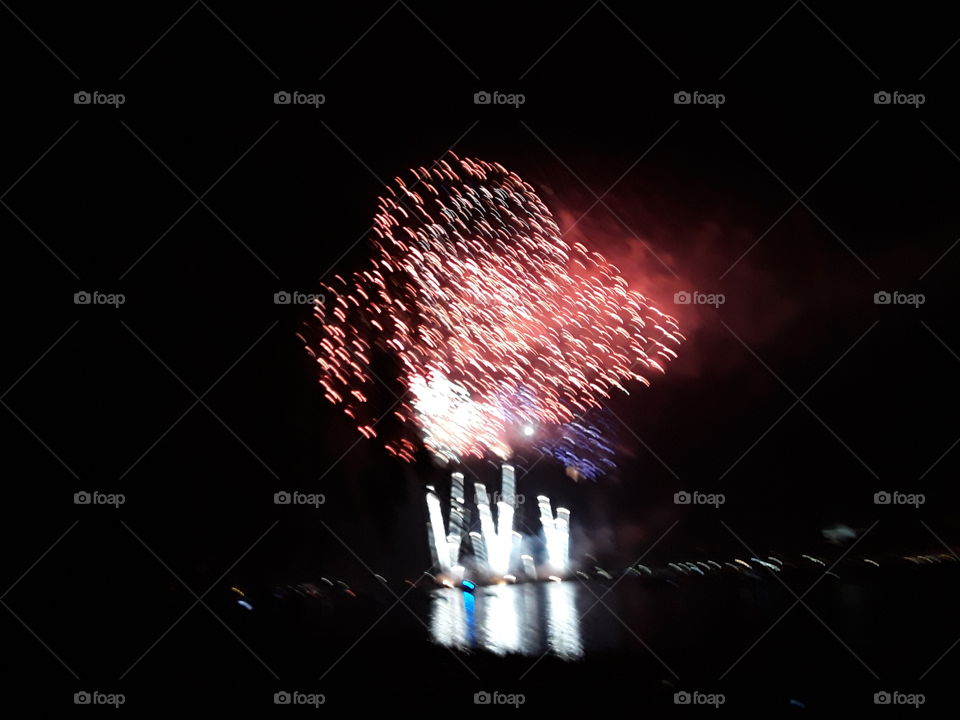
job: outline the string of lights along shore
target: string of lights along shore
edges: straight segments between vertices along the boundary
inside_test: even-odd
[[[612,465],[612,450],[599,422],[610,394],[649,384],[676,356],[683,339],[675,320],[629,286],[617,267],[582,244],[566,242],[552,214],[531,185],[499,164],[449,155],[429,168],[415,168],[408,179],[397,178],[380,196],[369,263],[349,276],[337,275],[326,285],[301,338],[315,362],[325,397],[353,420],[362,436],[379,441],[395,457],[410,462],[421,446],[452,469],[448,519],[444,525],[441,500],[432,486],[427,488],[430,545],[442,578],[456,582],[466,570],[493,581],[537,572],[512,526],[517,496],[513,455],[533,450],[555,456],[574,477],[595,478]],[[538,497],[548,572],[559,577],[568,569],[570,510],[552,507],[548,497]],[[392,411],[398,431],[380,434],[374,403],[380,381],[371,368],[381,354],[395,367],[401,394]],[[468,534],[470,511],[463,473],[468,461],[486,458],[501,463],[501,486],[493,503],[485,485],[476,481],[474,496],[480,531]],[[466,537],[473,553],[465,555]]]

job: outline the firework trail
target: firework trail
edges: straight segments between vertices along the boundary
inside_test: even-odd
[[[367,268],[324,286],[325,300],[315,305],[316,326],[304,341],[316,361],[326,398],[343,409],[366,438],[377,436],[371,400],[379,382],[370,369],[376,351],[385,351],[396,360],[403,394],[393,411],[406,431],[384,442],[391,454],[412,461],[418,437],[438,457],[455,462],[492,455],[504,461],[534,434],[557,439],[555,456],[576,469],[578,444],[603,446],[597,427],[581,420],[617,390],[627,392],[629,382],[649,384],[648,375],[662,372],[683,338],[674,320],[629,287],[617,268],[581,244],[565,242],[552,215],[531,186],[499,164],[459,158],[451,153],[432,168],[414,168],[412,184],[398,178],[381,198],[373,225],[375,254]],[[588,478],[606,470],[609,447],[579,467]]]
[[[583,479],[594,480],[615,470],[615,442],[621,432],[614,415],[607,408],[599,409],[592,409],[582,416],[568,423],[547,429],[537,435],[536,442],[532,444],[538,452],[551,456],[564,466],[569,477],[575,480]]]

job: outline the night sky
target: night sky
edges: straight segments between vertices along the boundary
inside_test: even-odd
[[[647,563],[745,553],[741,539],[761,553],[829,552],[821,530],[841,523],[866,536],[858,552],[881,554],[947,553],[960,534],[956,403],[960,355],[955,289],[960,260],[960,135],[957,122],[958,29],[948,8],[933,4],[886,9],[871,4],[779,3],[740,7],[618,2],[437,4],[419,2],[238,6],[223,2],[77,5],[10,3],[0,10],[0,42],[5,90],[1,230],[5,252],[3,430],[6,477],[0,536],[5,544],[3,632],[10,684],[52,688],[52,708],[83,684],[109,687],[195,599],[184,585],[213,602],[231,585],[267,588],[332,577],[364,589],[374,571],[397,583],[429,568],[422,486],[446,477],[426,456],[409,466],[392,459],[325,401],[297,334],[311,308],[273,303],[277,291],[318,293],[320,280],[357,269],[371,254],[367,236],[383,184],[448,152],[502,163],[534,186],[565,228],[581,216],[571,237],[609,256],[637,290],[677,317],[688,339],[663,378],[609,404],[616,418],[619,471],[594,482],[573,483],[551,460],[517,459],[531,527],[536,527],[534,495],[544,491],[573,509],[575,555],[588,551],[613,573],[662,538]],[[229,654],[240,679],[272,680],[206,610],[198,606],[128,677],[155,692],[181,652],[201,667]],[[327,496],[320,510],[274,506],[274,492],[295,489]],[[725,494],[721,510],[674,505],[680,490]],[[74,492],[124,493],[122,508],[75,506]],[[874,492],[924,493],[922,508],[876,506]],[[474,104],[478,91],[524,94],[521,107]],[[324,94],[320,107],[274,104],[278,91]],[[674,304],[681,291],[724,295],[719,308]],[[122,307],[74,304],[77,292],[124,295]],[[125,96],[120,107],[74,104],[80,91]],[[721,106],[675,104],[680,91],[724,95]],[[921,306],[875,304],[877,292],[922,294]],[[922,94],[923,105],[875,103],[877,92]],[[493,479],[496,466],[481,461],[471,471]]]

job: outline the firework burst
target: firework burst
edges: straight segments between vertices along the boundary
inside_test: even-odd
[[[662,372],[683,339],[674,320],[629,286],[616,267],[581,244],[565,242],[552,214],[531,186],[499,164],[450,156],[431,167],[414,169],[411,183],[398,178],[380,199],[373,227],[375,253],[367,268],[324,286],[325,299],[315,305],[315,321],[303,342],[316,361],[326,398],[343,409],[366,438],[378,436],[370,406],[379,381],[370,369],[375,351],[387,351],[396,361],[403,393],[393,411],[407,432],[385,439],[384,446],[396,456],[412,461],[418,437],[434,455],[453,461],[492,455],[505,460],[533,432],[564,439],[563,453],[573,458],[577,441],[592,436],[580,418],[601,406],[614,390],[626,392],[630,383],[649,384],[648,376]]]

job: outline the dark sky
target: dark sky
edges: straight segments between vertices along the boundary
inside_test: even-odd
[[[757,547],[798,551],[821,546],[820,529],[833,522],[876,529],[874,551],[942,549],[921,519],[949,543],[956,538],[957,393],[960,341],[955,317],[960,228],[956,75],[960,58],[949,10],[936,4],[886,11],[865,3],[841,10],[828,4],[763,4],[759,9],[623,3],[346,4],[196,5],[164,35],[189,4],[69,6],[61,10],[16,2],[0,26],[6,97],[2,229],[7,259],[3,291],[7,410],[1,415],[8,471],[0,532],[14,556],[10,582],[78,518],[69,538],[29,579],[33,590],[96,580],[115,588],[173,582],[132,532],[192,586],[206,588],[279,519],[234,574],[268,585],[329,574],[361,580],[365,564],[391,578],[416,574],[429,564],[423,535],[422,481],[442,476],[428,465],[398,466],[324,401],[295,333],[310,311],[272,303],[277,290],[314,292],[324,274],[354,270],[370,252],[365,240],[383,183],[448,151],[502,163],[534,185],[565,224],[592,208],[577,228],[581,240],[610,255],[638,289],[676,312],[690,338],[663,380],[610,406],[625,425],[618,476],[578,487],[547,461],[520,482],[532,495],[544,488],[570,503],[583,542],[615,564],[628,561],[678,520],[661,557],[742,550],[720,519]],[[272,493],[291,488],[326,493],[324,509],[277,511]],[[675,507],[672,494],[681,489],[725,493],[721,511]],[[125,493],[123,509],[76,508],[71,495],[81,489]],[[876,507],[872,493],[882,489],[926,493],[922,509]],[[672,306],[675,291],[723,293],[719,309]],[[472,96],[482,90],[525,94],[523,107],[476,106]],[[324,93],[320,108],[274,105],[279,90]],[[126,297],[121,308],[74,305],[74,293],[94,290]],[[74,92],[124,93],[120,108],[72,104]],[[723,93],[722,107],[675,105],[674,92]],[[922,307],[875,305],[877,291],[924,294]],[[922,107],[874,104],[878,91],[924,94]]]

